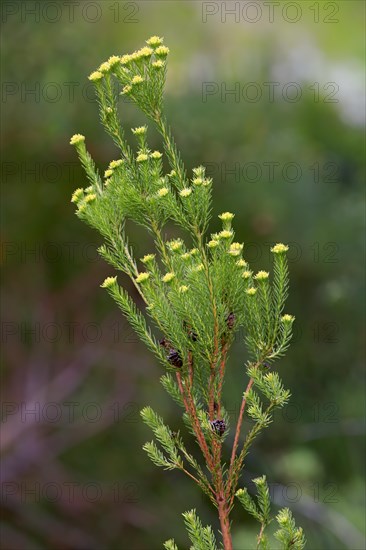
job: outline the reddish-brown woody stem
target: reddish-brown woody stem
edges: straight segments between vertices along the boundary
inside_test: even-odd
[[[187,390],[187,395],[182,382],[181,374],[177,371],[176,376],[177,380],[179,389],[182,396],[185,407],[187,413],[190,417],[192,421],[192,425],[198,442],[204,456],[207,464],[210,470],[213,471],[213,464],[211,456],[203,433],[200,424],[197,414],[192,395],[188,387]]]

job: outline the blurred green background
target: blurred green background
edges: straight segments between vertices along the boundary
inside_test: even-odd
[[[225,210],[234,211],[237,240],[246,242],[246,257],[255,269],[269,267],[269,246],[278,240],[291,243],[291,294],[287,311],[297,316],[294,343],[278,367],[292,393],[291,403],[253,446],[242,483],[266,472],[276,512],[279,506],[289,506],[306,532],[309,549],[365,549],[363,311],[362,273],[364,253],[363,215],[364,149],[364,1],[309,2],[177,2],[152,0],[143,2],[2,2],[2,73],[2,265],[3,269],[2,374],[2,543],[9,550],[57,549],[156,550],[173,535],[180,549],[188,546],[181,513],[195,506],[203,521],[219,528],[213,509],[186,478],[154,467],[140,448],[152,435],[139,419],[139,410],[148,403],[173,427],[180,428],[177,411],[159,383],[161,368],[138,341],[112,302],[98,286],[112,270],[95,253],[100,237],[77,219],[69,199],[73,190],[86,182],[68,139],[77,131],[87,136],[88,147],[102,171],[118,152],[99,126],[97,104],[86,76],[110,55],[135,51],[152,34],[162,35],[170,49],[166,107],[176,140],[189,169],[203,163],[214,180],[213,231],[218,227],[216,215]],[[245,350],[239,337],[230,358],[224,401],[234,419],[245,382]],[[234,509],[234,549],[254,548],[256,526],[242,510]],[[121,118],[127,129],[144,121],[132,106],[121,100]],[[131,237],[138,258],[148,251],[143,231],[134,229]],[[151,147],[161,147],[156,134]]]

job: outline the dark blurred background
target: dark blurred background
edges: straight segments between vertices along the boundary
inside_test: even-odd
[[[214,211],[212,231],[219,227],[216,215],[225,210],[234,211],[237,240],[245,242],[246,258],[255,269],[269,267],[269,245],[279,241],[290,243],[291,293],[287,311],[297,316],[294,343],[278,367],[292,393],[291,404],[276,415],[276,422],[257,441],[248,459],[243,484],[266,472],[275,508],[289,506],[306,532],[309,549],[364,549],[364,460],[363,288],[361,275],[364,261],[363,206],[364,156],[364,5],[363,1],[309,2],[177,2],[152,0],[137,2],[60,2],[6,1],[2,3],[2,210],[3,319],[2,324],[2,547],[10,550],[101,549],[156,550],[172,536],[180,548],[189,547],[181,513],[195,506],[203,522],[218,526],[214,510],[187,478],[154,467],[140,447],[152,436],[140,420],[139,410],[148,403],[174,428],[180,428],[178,411],[158,382],[163,371],[136,338],[115,305],[98,286],[113,270],[97,257],[98,235],[79,221],[70,202],[71,192],[86,182],[68,139],[76,132],[86,134],[88,147],[102,171],[118,153],[99,125],[97,105],[87,75],[112,54],[123,54],[139,48],[151,34],[162,35],[170,49],[166,107],[176,139],[188,169],[203,163],[214,180]],[[233,420],[237,414],[245,381],[245,350],[239,337],[231,354],[224,399]],[[233,512],[235,549],[254,548],[256,526],[241,509]],[[121,102],[121,118],[127,130],[145,121],[128,102]],[[148,252],[143,231],[131,228],[137,258]],[[152,147],[162,148],[157,136],[152,133]]]

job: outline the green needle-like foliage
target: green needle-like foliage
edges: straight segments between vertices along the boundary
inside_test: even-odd
[[[287,246],[280,243],[273,246],[273,275],[262,270],[254,275],[245,259],[245,244],[235,241],[233,223],[234,214],[226,211],[219,216],[221,224],[216,233],[205,235],[211,218],[212,180],[206,176],[204,166],[198,166],[188,175],[165,116],[163,97],[169,51],[160,37],[152,36],[143,48],[131,54],[111,57],[88,77],[95,85],[102,124],[118,149],[118,158],[110,162],[101,177],[87,149],[83,135],[75,134],[71,139],[86,173],[87,187],[77,189],[72,196],[77,216],[99,232],[104,240],[98,252],[110,265],[130,278],[145,308],[140,309],[126,289],[118,285],[116,275],[107,278],[102,284],[127,318],[134,330],[166,370],[161,379],[162,386],[183,410],[183,423],[198,445],[199,457],[188,451],[181,436],[165,425],[163,419],[148,406],[140,414],[156,438],[142,447],[154,463],[167,470],[179,469],[200,487],[217,509],[224,549],[232,550],[230,516],[236,494],[243,506],[261,525],[257,548],[270,548],[264,530],[270,521],[270,504],[268,488],[264,476],[254,480],[258,495],[256,504],[245,488],[236,492],[245,458],[257,435],[272,422],[274,408],[285,406],[290,394],[283,386],[278,373],[271,370],[274,360],[283,355],[290,343],[294,317],[283,312],[288,292]],[[250,358],[247,368],[249,380],[246,391],[242,388],[242,404],[236,426],[232,431],[221,400],[229,351],[238,331],[243,331]],[[149,149],[147,125],[131,129],[136,145],[132,147],[120,122],[118,107],[120,94],[127,96],[157,129],[162,139],[162,152]],[[183,515],[194,550],[213,550],[217,547],[212,527],[203,527],[194,510]],[[302,548],[303,534],[295,527],[289,511],[283,511],[276,517],[281,527],[276,536],[287,548]],[[138,260],[126,234],[127,221],[142,226],[154,242],[153,250]],[[255,422],[242,440],[242,425],[245,412]],[[166,236],[167,228],[173,224],[179,228],[180,236],[170,241]],[[178,550],[172,538],[163,544],[166,550]],[[225,457],[227,441],[231,447],[231,454]]]

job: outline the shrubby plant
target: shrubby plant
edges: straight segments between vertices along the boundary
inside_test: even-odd
[[[269,542],[265,531],[271,521],[269,492],[265,475],[253,480],[257,491],[257,497],[251,496],[246,488],[238,488],[246,457],[256,436],[272,422],[273,411],[287,403],[290,393],[285,389],[277,372],[273,370],[273,362],[285,354],[290,342],[294,317],[283,312],[288,289],[287,245],[273,245],[273,274],[263,271],[254,274],[243,256],[243,244],[235,241],[232,212],[224,212],[219,216],[222,226],[207,239],[206,233],[211,215],[212,183],[203,166],[196,167],[189,178],[162,110],[168,51],[161,37],[152,36],[144,47],[130,55],[113,56],[88,77],[94,83],[99,103],[101,122],[119,150],[121,158],[111,161],[102,178],[86,148],[84,135],[76,134],[71,138],[88,178],[88,187],[75,190],[72,197],[78,217],[100,232],[105,242],[98,251],[106,261],[129,277],[145,305],[145,312],[140,311],[128,292],[118,284],[116,276],[108,277],[102,284],[116,302],[134,329],[165,369],[160,383],[182,409],[185,428],[195,439],[200,450],[200,459],[189,452],[180,433],[174,433],[148,405],[141,412],[142,419],[153,431],[155,438],[143,446],[153,463],[167,470],[178,469],[194,481],[209,498],[218,512],[224,550],[232,549],[230,515],[236,498],[260,524],[256,548],[269,549]],[[242,328],[250,359],[246,365],[249,381],[243,394],[236,426],[231,427],[222,400],[222,394],[229,352],[235,335]],[[149,150],[146,125],[132,129],[137,142],[137,151],[131,148],[118,119],[116,82],[122,92],[152,121],[161,135],[169,173],[163,172],[163,152]],[[211,550],[217,548],[216,536],[210,526],[203,526],[194,509],[183,514],[192,546],[196,550]],[[290,511],[285,507],[276,517],[279,527],[275,535],[283,549],[302,549],[306,542],[301,528],[296,527]],[[155,242],[155,250],[141,258],[138,264],[126,233],[126,220],[143,226]],[[176,224],[182,232],[182,237],[167,241],[164,231],[168,221]],[[252,419],[250,430],[243,436],[242,428],[244,412]],[[168,550],[177,550],[174,540],[170,539],[163,545]],[[225,440],[232,448],[226,457]],[[160,338],[154,335],[152,326],[160,332]]]

